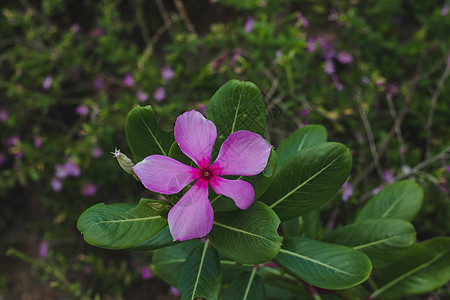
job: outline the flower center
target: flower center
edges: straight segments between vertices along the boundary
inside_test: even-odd
[[[204,178],[205,177],[211,176],[210,175],[209,171],[204,171],[203,174]]]

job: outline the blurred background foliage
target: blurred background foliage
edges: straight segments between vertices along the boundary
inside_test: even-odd
[[[0,217],[0,264],[0,294],[9,299],[31,299],[45,292],[49,298],[65,297],[113,299],[177,298],[166,284],[147,275],[150,253],[100,250],[86,244],[76,229],[76,221],[81,212],[95,203],[136,202],[145,192],[142,186],[120,168],[110,153],[116,147],[129,154],[124,133],[125,117],[131,108],[138,105],[152,105],[162,126],[170,129],[179,113],[193,109],[204,112],[209,99],[222,84],[233,78],[255,82],[261,90],[266,103],[268,124],[265,137],[276,146],[293,131],[305,124],[323,124],[329,133],[329,140],[341,142],[350,147],[354,160],[352,174],[342,191],[322,213],[324,229],[341,225],[352,219],[366,199],[386,184],[404,178],[411,178],[425,188],[425,203],[415,222],[418,240],[448,234],[450,158],[449,138],[450,86],[447,81],[450,71],[450,21],[449,4],[442,1],[366,1],[220,0],[214,1],[72,0],[3,0],[0,7],[0,195],[2,207]]]

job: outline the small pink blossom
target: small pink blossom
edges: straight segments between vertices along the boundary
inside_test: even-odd
[[[398,93],[399,89],[397,85],[395,84],[389,84],[387,88],[387,90],[386,95],[388,99],[393,99],[394,96]]]
[[[39,245],[39,255],[40,259],[45,259],[47,257],[49,248],[49,242],[46,240],[42,240]]]
[[[303,16],[301,12],[298,12],[297,14],[297,18],[300,24],[306,28],[310,27],[309,26],[309,21]]]
[[[79,32],[80,28],[80,25],[76,23],[75,23],[71,26],[70,30],[76,33]]]
[[[100,146],[95,146],[95,147],[91,149],[90,153],[93,158],[98,158],[102,156],[103,152]]]
[[[342,91],[343,90],[343,86],[338,77],[336,74],[331,74],[332,79],[333,83],[338,91]]]
[[[140,102],[144,102],[148,100],[148,95],[144,92],[141,90],[137,92],[137,96]]]
[[[168,65],[166,66],[160,70],[160,73],[163,80],[167,82],[168,81],[174,76],[174,72],[172,68]]]
[[[123,84],[128,87],[130,87],[134,85],[134,81],[133,76],[129,73],[128,73],[124,76],[123,80]]]
[[[13,147],[17,145],[18,143],[19,145],[20,139],[19,135],[16,134],[7,139],[7,145],[11,147]]]
[[[42,146],[42,140],[40,136],[35,136],[34,139],[34,146],[36,149],[40,149]]]
[[[329,22],[330,21],[334,21],[338,19],[339,18],[339,14],[338,13],[335,9],[331,9],[330,13],[328,17]]]
[[[348,201],[348,200],[352,195],[353,197],[353,186],[351,185],[347,182],[345,182],[341,188],[342,194],[342,198],[344,202]]]
[[[390,170],[385,170],[383,173],[383,180],[387,183],[393,183],[394,181],[395,175],[394,171]]]
[[[164,88],[163,87],[160,87],[156,88],[153,94],[153,98],[157,101],[159,102],[166,98],[166,93]]]
[[[231,66],[235,66],[236,63],[239,57],[241,57],[242,53],[242,49],[240,48],[236,48],[236,49],[231,58],[230,64]]]
[[[313,52],[316,48],[316,40],[314,38],[310,37],[309,39],[308,37],[307,44],[307,51],[309,52]]]
[[[442,8],[440,12],[441,16],[446,16],[449,12],[449,6],[446,2]]]
[[[172,296],[176,297],[180,297],[181,295],[181,294],[177,288],[173,286],[172,285],[169,289],[169,294]]]
[[[151,271],[149,267],[146,266],[141,268],[141,275],[142,279],[147,280],[152,278],[153,276]]]
[[[370,80],[367,76],[363,76],[361,79],[361,81],[363,84],[367,84],[371,81]]]
[[[94,82],[94,88],[98,90],[102,89],[104,86],[104,80],[102,76],[96,76]]]
[[[4,123],[8,120],[9,116],[9,112],[5,109],[0,109],[0,123]]]
[[[85,116],[88,115],[89,111],[89,110],[88,106],[84,104],[81,104],[77,106],[76,109],[75,108],[77,114],[81,116]]]
[[[349,52],[343,51],[339,51],[337,57],[338,61],[343,64],[347,64],[352,62],[353,61],[353,57]]]
[[[95,27],[97,28],[92,29],[90,33],[90,36],[93,37],[101,36],[105,34],[105,30],[104,29],[100,27]]]
[[[1,152],[0,153],[0,166],[1,166],[7,162],[8,158],[8,157],[5,153]]]
[[[318,44],[319,43],[322,54],[325,59],[325,60],[329,60],[335,57],[335,51],[336,53],[335,46],[335,40],[330,34],[326,34],[321,36],[320,35],[317,39]]]
[[[303,117],[307,117],[310,113],[311,112],[307,109],[302,109],[300,112],[300,116]]]
[[[204,118],[202,114],[196,111],[188,111],[177,118],[174,130],[175,138],[182,152],[188,156],[199,168],[193,168],[167,156],[155,155],[149,156],[134,166],[133,170],[146,188],[152,191],[163,194],[172,194],[180,192],[185,186],[195,181],[193,185],[170,210],[168,216],[169,229],[174,240],[184,241],[195,238],[201,238],[210,232],[213,224],[214,213],[208,195],[209,185],[218,194],[224,195],[234,200],[237,207],[241,209],[246,209],[253,203],[255,195],[253,187],[248,181],[226,179],[220,176],[231,175],[253,176],[263,171],[267,163],[272,147],[258,134],[244,130],[234,132],[223,142],[216,160],[211,164],[211,155],[217,135],[217,129],[213,122]]]
[[[53,178],[51,181],[51,186],[53,191],[58,192],[62,189],[62,183],[61,179],[57,178]]]
[[[42,88],[45,90],[47,90],[51,88],[52,83],[53,79],[52,75],[48,75],[44,80],[42,84]]]
[[[251,17],[248,17],[245,23],[244,31],[248,33],[250,33],[253,29],[254,22],[254,18],[250,16]]]
[[[78,177],[81,173],[81,172],[77,164],[70,158],[62,165],[58,163],[55,167],[56,171],[55,173],[55,177],[59,179],[63,179],[69,176],[71,176]]]
[[[82,186],[81,187],[81,192],[83,196],[92,196],[96,194],[97,190],[97,186],[90,182]]]
[[[331,60],[326,60],[324,64],[324,72],[327,74],[334,74],[335,72],[335,66],[333,61]]]

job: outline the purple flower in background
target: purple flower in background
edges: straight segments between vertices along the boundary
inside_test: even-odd
[[[97,147],[92,148],[90,152],[91,156],[94,158],[98,158],[102,156],[103,152],[100,146],[95,146]]]
[[[104,29],[100,27],[97,27],[92,30],[91,29],[90,35],[91,37],[95,37],[104,35],[105,34],[105,30]]]
[[[399,90],[397,85],[393,84],[389,84],[387,88],[387,90],[386,95],[388,99],[392,99],[398,92]]]
[[[339,17],[339,15],[335,9],[331,9],[330,13],[328,17],[329,22],[330,21],[334,21],[338,19]]]
[[[130,87],[134,85],[134,80],[131,74],[129,73],[128,73],[124,76],[123,80],[123,84],[128,87]]]
[[[199,104],[197,104],[196,109],[201,113],[202,113],[203,116],[207,117],[206,109],[207,107],[205,104],[201,103]]]
[[[168,65],[161,69],[160,68],[160,73],[163,80],[167,82],[168,81],[174,76],[174,72],[172,68]]]
[[[334,74],[335,72],[335,67],[334,62],[330,59],[328,60],[326,60],[324,64],[324,72],[327,74]]]
[[[50,88],[52,84],[53,79],[52,75],[48,75],[44,80],[42,84],[42,88],[45,90],[51,89]]]
[[[169,290],[169,294],[172,296],[177,297],[181,296],[181,294],[177,288],[173,286],[170,286]]]
[[[8,159],[7,155],[4,153],[0,152],[0,166],[4,164]]]
[[[364,84],[368,84],[370,81],[371,80],[367,77],[365,76],[361,78],[361,82]]]
[[[182,152],[194,161],[198,168],[188,166],[170,157],[159,155],[151,155],[135,165],[132,169],[146,188],[152,191],[164,194],[172,194],[180,192],[187,185],[195,181],[193,185],[170,210],[168,216],[169,229],[174,240],[183,241],[204,236],[209,233],[212,227],[214,215],[210,200],[208,198],[208,187],[211,186],[215,193],[224,195],[232,199],[240,209],[246,209],[253,203],[255,195],[252,185],[243,180],[232,180],[219,177],[225,175],[235,175],[252,176],[261,172],[266,166],[272,147],[258,134],[243,130],[234,132],[223,142],[218,155],[214,163],[210,164],[212,151],[217,135],[217,129],[213,122],[204,118],[202,114],[196,111],[188,111],[177,118],[174,129],[175,138]]]
[[[42,146],[42,140],[40,136],[35,136],[34,139],[34,146],[36,149],[40,149]]]
[[[90,182],[86,184],[85,183],[82,187],[81,185],[81,192],[83,196],[92,196],[96,194],[97,190],[97,186]]]
[[[69,176],[71,176],[78,177],[81,173],[81,172],[78,166],[73,160],[69,158],[63,165],[59,164],[58,163],[55,167],[56,171],[55,173],[55,177],[59,179],[63,179]]]
[[[242,53],[242,49],[240,48],[236,48],[236,49],[231,58],[230,64],[231,66],[235,66],[236,62],[239,57],[241,57]]]
[[[76,23],[75,23],[71,26],[70,30],[76,33],[79,32],[80,28],[80,25]]]
[[[96,76],[94,82],[94,88],[98,90],[102,89],[104,86],[104,80],[102,76]]]
[[[383,180],[387,183],[393,183],[394,181],[395,174],[394,171],[390,170],[385,170],[383,173]]]
[[[51,181],[51,186],[53,190],[53,191],[58,192],[62,189],[62,181],[58,178],[53,178]]]
[[[309,115],[310,111],[307,109],[302,109],[300,112],[300,116],[303,117],[307,117]]]
[[[148,95],[144,92],[141,90],[137,92],[137,96],[140,102],[144,102],[148,100]]]
[[[16,134],[17,135],[14,135],[7,139],[7,145],[11,147],[13,147],[17,145],[20,141],[20,137]]]
[[[317,40],[320,46],[323,57],[327,60],[332,59],[335,55],[335,41],[333,37],[329,34],[325,34],[317,38]]]
[[[160,87],[156,88],[153,94],[153,98],[157,101],[159,102],[166,98],[166,94],[165,89],[163,87]]]
[[[310,27],[309,26],[309,21],[303,16],[301,12],[298,12],[297,14],[297,18],[301,25],[302,25],[306,28]]]
[[[142,279],[147,280],[152,278],[153,276],[151,271],[149,267],[146,266],[141,268],[141,273]]]
[[[441,16],[446,16],[449,12],[449,6],[446,2],[442,8],[440,12]]]
[[[76,107],[76,113],[81,116],[85,116],[89,113],[89,109],[87,105],[83,104],[81,104]]]
[[[343,51],[339,51],[337,57],[338,61],[343,64],[347,64],[352,62],[353,61],[353,57],[352,56],[349,52]]]
[[[49,244],[48,241],[44,240],[42,240],[39,245],[39,255],[40,259],[45,259],[47,257],[49,248]]]
[[[353,197],[353,186],[351,185],[347,182],[345,182],[341,188],[342,194],[342,200],[346,202],[352,195]]]
[[[248,33],[252,31],[253,29],[254,22],[254,18],[250,16],[251,17],[248,17],[245,23],[244,31]]]
[[[309,39],[308,37],[307,44],[307,51],[309,52],[313,52],[316,48],[316,40],[314,38],[310,37]]]
[[[333,83],[338,91],[342,91],[343,90],[343,86],[341,82],[339,80],[338,76],[335,74],[331,74],[332,79]]]
[[[1,123],[5,123],[9,117],[9,112],[5,109],[0,109],[0,121]]]

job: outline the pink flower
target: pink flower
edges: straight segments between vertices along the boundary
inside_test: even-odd
[[[347,201],[353,194],[353,186],[351,185],[347,182],[345,182],[341,188],[342,193],[342,197],[343,201]]]
[[[51,181],[51,186],[53,190],[53,191],[58,192],[62,189],[62,183],[61,179],[57,178],[53,178]]]
[[[142,279],[147,280],[153,278],[152,273],[149,267],[145,266],[147,267],[142,267],[141,269],[141,273]]]
[[[326,60],[324,66],[324,72],[327,74],[331,74],[335,73],[335,66],[332,60]]]
[[[0,166],[7,162],[8,158],[6,154],[1,152],[0,153]]]
[[[179,291],[176,287],[172,286],[169,289],[169,293],[171,296],[178,297],[181,295]]]
[[[41,259],[45,259],[47,256],[49,248],[49,244],[48,241],[44,240],[42,240],[39,245],[39,256]]]
[[[307,51],[310,52],[314,51],[316,48],[316,42],[314,38],[308,38],[307,43]]]
[[[440,16],[444,16],[448,14],[449,12],[449,6],[450,5],[446,4],[442,7],[440,14],[442,15]]]
[[[92,196],[96,194],[97,190],[97,186],[90,182],[81,187],[81,191],[83,196]]]
[[[105,30],[104,29],[100,27],[95,27],[97,28],[92,29],[90,33],[90,36],[93,37],[101,36],[105,34]]]
[[[132,75],[128,73],[128,74],[125,75],[123,79],[123,84],[128,87],[130,87],[134,85],[134,81]]]
[[[300,116],[303,117],[307,117],[310,113],[311,112],[307,109],[302,109],[300,112]]]
[[[93,148],[92,148],[90,152],[91,156],[94,158],[98,158],[102,156],[103,152],[101,148],[102,147],[97,146]]]
[[[332,80],[335,86],[338,91],[342,91],[343,90],[343,86],[341,82],[339,80],[338,76],[335,74],[331,74]]]
[[[34,146],[36,149],[40,149],[42,146],[42,140],[40,136],[35,136],[34,141]]]
[[[251,17],[248,17],[245,23],[244,31],[248,33],[252,31],[253,30],[254,18],[250,16]]]
[[[76,107],[76,113],[81,116],[85,116],[89,113],[89,109],[87,105],[81,104]]]
[[[148,100],[148,95],[144,92],[141,90],[137,92],[137,96],[140,102],[144,102]]]
[[[5,123],[9,117],[9,112],[5,109],[0,109],[0,121],[1,123]]]
[[[104,86],[104,80],[101,76],[97,76],[94,81],[94,85],[95,89],[97,89],[98,90],[103,88]]]
[[[174,76],[174,72],[172,68],[168,65],[166,66],[160,70],[160,73],[163,80],[167,82],[168,81]]]
[[[338,61],[343,64],[347,64],[352,62],[353,61],[353,57],[352,56],[349,52],[343,51],[339,51],[338,55],[337,56]]]
[[[53,80],[52,75],[48,75],[44,80],[42,84],[43,89],[46,90],[50,89]]]
[[[303,16],[301,12],[298,12],[297,14],[297,18],[301,25],[305,27],[306,28],[310,27],[309,26],[309,21]]]
[[[385,170],[382,175],[383,179],[386,183],[393,183],[394,181],[395,174],[394,171],[390,170]]]
[[[80,30],[80,25],[76,23],[75,23],[71,26],[70,30],[76,33]]]
[[[262,172],[266,165],[272,148],[259,134],[243,130],[232,133],[222,145],[217,158],[214,163],[210,164],[211,155],[217,135],[217,131],[213,122],[204,118],[202,114],[196,111],[188,111],[177,118],[174,130],[175,138],[182,152],[195,162],[198,168],[188,166],[167,156],[153,155],[147,157],[132,168],[146,188],[152,191],[164,194],[174,194],[179,192],[187,185],[194,181],[195,183],[170,210],[168,216],[169,229],[174,240],[183,241],[204,236],[210,232],[213,224],[214,213],[208,197],[208,186],[210,185],[215,192],[231,198],[240,209],[246,209],[253,203],[255,195],[252,185],[244,180],[231,180],[220,177],[222,175],[233,175],[252,176]]]
[[[153,98],[157,101],[159,102],[166,98],[166,94],[165,89],[163,87],[160,87],[156,88],[153,94]]]

